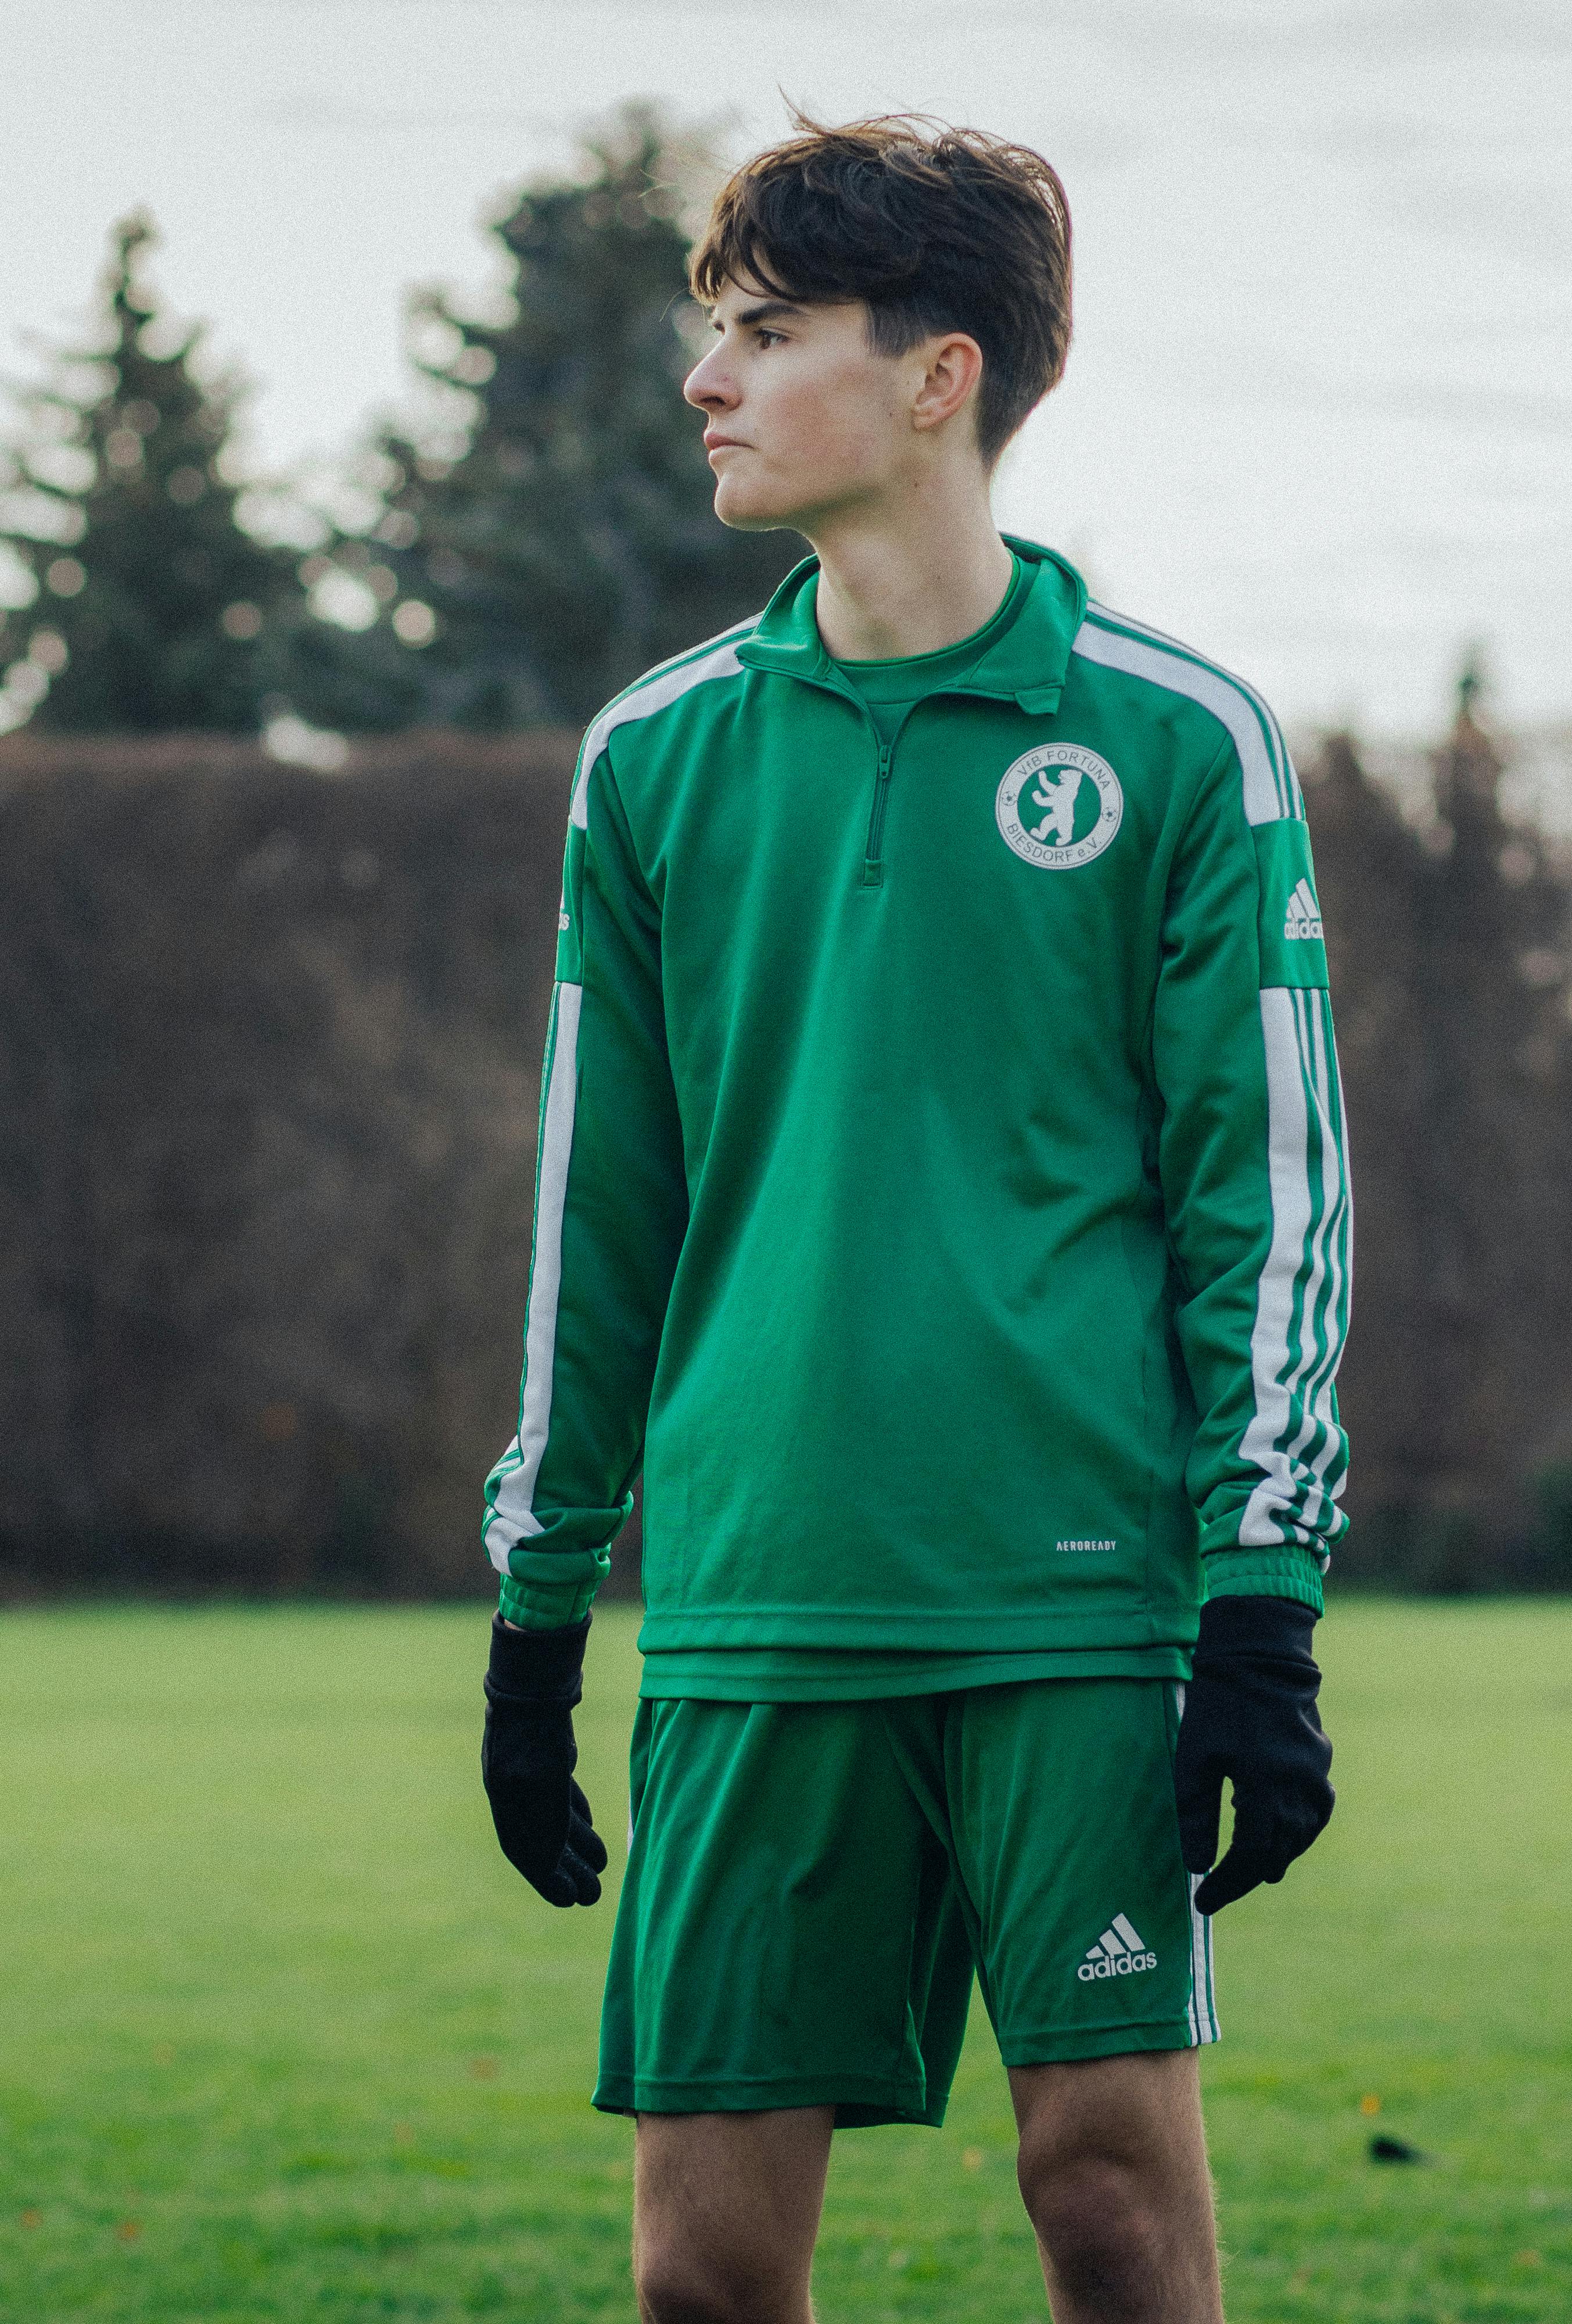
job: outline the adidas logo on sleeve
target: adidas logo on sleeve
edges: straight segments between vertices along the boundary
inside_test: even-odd
[[[1289,899],[1283,933],[1285,940],[1301,941],[1323,938],[1323,927],[1318,901],[1307,880],[1301,877]]]
[[[1140,1973],[1156,1968],[1156,1959],[1123,1914],[1117,1914],[1097,1944],[1090,1948],[1076,1973],[1080,1981]]]

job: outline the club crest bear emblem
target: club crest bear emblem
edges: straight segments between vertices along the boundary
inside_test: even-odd
[[[1101,854],[1117,836],[1123,813],[1123,791],[1111,766],[1096,752],[1074,744],[1046,743],[1021,756],[1006,771],[996,796],[996,821],[1006,844],[1023,860],[1044,869],[1077,868]]]

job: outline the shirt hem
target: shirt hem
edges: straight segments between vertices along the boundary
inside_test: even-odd
[[[1187,1655],[1195,1643],[1200,1607],[1192,1604],[1167,1609],[1159,1616],[1143,1609],[1124,1615],[1099,1609],[1079,1613],[1043,1609],[970,1608],[903,1613],[889,1608],[768,1607],[715,1612],[691,1609],[647,1612],[638,1641],[641,1652],[786,1648],[984,1655],[1071,1651],[1120,1652],[1175,1649]]]
[[[836,1668],[842,1656],[824,1649],[819,1667],[771,1673],[749,1654],[745,1669],[727,1671],[725,1652],[716,1648],[699,1655],[686,1668],[663,1668],[667,1660],[688,1662],[687,1655],[654,1653],[646,1657],[639,1690],[641,1700],[702,1700],[758,1702],[869,1701],[970,1690],[976,1687],[1080,1679],[1123,1678],[1134,1681],[1189,1680],[1191,1655],[1175,1646],[1140,1649],[1028,1650],[1016,1654],[913,1655],[914,1669],[871,1666],[854,1653],[843,1657],[856,1667]]]

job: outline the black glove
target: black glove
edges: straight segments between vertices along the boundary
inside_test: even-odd
[[[1319,1723],[1315,1703],[1320,1674],[1309,1649],[1316,1615],[1305,1605],[1266,1596],[1222,1596],[1204,1605],[1173,1763],[1182,1857],[1190,1872],[1208,1874],[1195,1895],[1196,1909],[1209,1915],[1262,1883],[1280,1882],[1289,1865],[1314,1841],[1331,1816],[1335,1795],[1328,1775],[1333,1749]],[[1235,1821],[1230,1849],[1215,1870],[1224,1776],[1232,1777]]]
[[[509,1628],[499,1614],[493,1617],[489,1669],[483,1684],[487,1702],[482,1752],[483,1777],[500,1844],[506,1857],[548,1903],[559,1906],[594,1904],[602,1895],[598,1875],[607,1866],[607,1849],[593,1828],[589,1803],[571,1775],[577,1758],[571,1713],[582,1696],[582,1666],[590,1621],[547,1631]]]

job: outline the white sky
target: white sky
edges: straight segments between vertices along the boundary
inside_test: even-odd
[[[85,308],[112,218],[146,202],[164,230],[153,279],[257,380],[250,440],[261,467],[339,456],[369,415],[409,399],[400,319],[412,281],[484,282],[481,213],[534,168],[563,159],[575,126],[630,96],[653,95],[742,152],[784,128],[781,87],[828,116],[910,106],[1022,136],[1061,167],[1076,216],[1078,327],[1069,376],[1006,462],[1000,520],[1066,549],[1108,600],[1244,669],[1294,724],[1350,717],[1369,732],[1432,731],[1465,646],[1484,642],[1502,716],[1528,724],[1572,716],[1572,12],[1562,0],[0,0],[8,81],[0,177],[0,371],[26,375],[25,329],[60,334]]]

